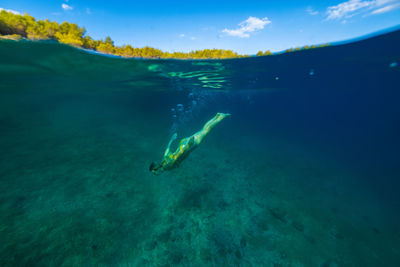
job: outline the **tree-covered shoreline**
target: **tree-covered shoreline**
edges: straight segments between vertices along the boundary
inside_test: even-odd
[[[0,13],[0,37],[3,39],[9,39],[18,40],[24,38],[31,40],[55,40],[61,43],[92,50],[107,54],[125,57],[136,58],[165,58],[188,59],[221,59],[249,57],[252,55],[241,55],[231,50],[219,49],[208,49],[192,51],[187,53],[183,52],[167,52],[151,47],[135,48],[130,45],[116,46],[111,38],[107,37],[103,40],[95,40],[86,34],[85,28],[81,27],[74,23],[64,22],[60,24],[54,21],[44,20],[37,20],[28,14],[16,14],[2,10]],[[308,46],[288,49],[282,52],[289,52],[318,47],[327,46],[327,44],[320,46]],[[273,54],[268,50],[264,52],[260,50],[255,56],[264,56]]]

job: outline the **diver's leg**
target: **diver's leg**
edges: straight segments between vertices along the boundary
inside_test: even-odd
[[[164,157],[168,155],[169,153],[170,155],[170,147],[172,143],[177,137],[177,133],[175,133],[171,138],[169,142],[166,151],[165,149]]]
[[[231,115],[232,114],[226,113],[217,113],[214,117],[207,122],[203,127],[203,130],[207,130],[208,131],[210,130],[217,124],[225,118]]]
[[[215,125],[216,125],[225,118],[231,115],[232,114],[226,113],[217,113],[216,115],[205,124],[201,130],[193,135],[195,139],[195,143],[198,144],[199,144]]]

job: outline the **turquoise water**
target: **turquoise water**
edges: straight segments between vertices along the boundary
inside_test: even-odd
[[[219,61],[133,60],[102,56],[55,43],[0,41],[0,266],[397,266],[400,261],[400,181],[399,139],[400,133],[400,51],[400,32],[396,31],[369,39],[343,45],[272,56]],[[196,150],[176,169],[154,176],[149,171],[149,163],[160,160],[171,135],[177,131],[179,140],[197,131],[218,112],[228,112],[233,115],[215,127]]]

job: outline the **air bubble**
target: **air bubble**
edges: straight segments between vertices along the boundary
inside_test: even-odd
[[[182,104],[177,104],[177,110],[179,111],[183,111],[184,107]]]

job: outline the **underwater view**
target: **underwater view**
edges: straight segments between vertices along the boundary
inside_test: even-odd
[[[221,60],[130,59],[102,55],[50,41],[0,41],[0,266],[362,266],[399,266],[400,260],[400,29],[378,35],[332,46],[275,55]],[[197,141],[198,136],[179,141],[207,129],[201,144],[173,166],[164,170],[162,160],[173,159],[175,149]],[[218,117],[218,113],[227,115],[209,130],[205,124]],[[163,157],[169,142],[176,132],[177,136],[167,157]]]

